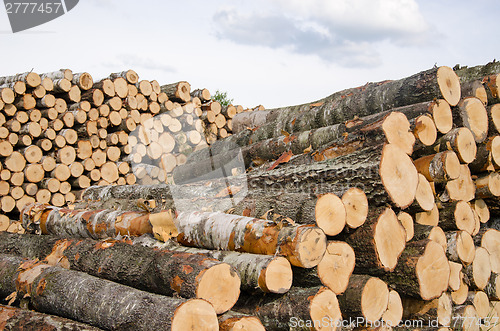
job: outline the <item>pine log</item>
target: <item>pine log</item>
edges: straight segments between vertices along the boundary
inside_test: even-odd
[[[261,158],[267,160],[276,159],[285,152],[290,151],[295,155],[304,153],[305,150],[310,149],[320,153],[315,155],[315,160],[321,160],[346,154],[360,148],[382,143],[386,140],[403,148],[407,153],[411,153],[415,138],[409,130],[410,123],[402,114],[411,119],[427,113],[430,107],[428,102],[418,104],[397,108],[361,118],[356,118],[347,122],[313,129],[288,135],[281,134],[266,140],[258,139],[252,135],[240,141],[231,139],[227,139],[221,142],[211,146],[211,158],[218,164],[233,158],[234,150],[239,152],[241,145],[241,152],[246,166],[250,165],[254,159]],[[194,163],[192,168],[209,159],[208,150],[192,153],[189,158]],[[390,116],[392,112],[397,113]]]
[[[500,174],[496,172],[492,172],[475,180],[476,193],[476,197],[480,199],[487,198],[492,198],[500,196]]]
[[[259,254],[273,255],[277,253],[287,258],[292,265],[309,268],[317,265],[325,253],[326,247],[326,237],[322,230],[311,225],[285,226],[264,220],[241,216],[220,213],[198,212],[180,212],[175,219],[175,224],[179,233],[177,240],[184,245],[210,249],[231,250]],[[206,232],[209,228],[214,234],[207,236]]]
[[[283,295],[249,296],[242,296],[233,310],[242,313],[256,316],[260,319],[266,330],[282,330],[292,328],[298,329],[306,327],[313,330],[321,330],[328,327],[334,328],[341,318],[341,311],[335,294],[331,291],[324,287],[302,288],[293,287],[290,291]]]
[[[430,300],[439,297],[448,288],[448,284],[450,269],[446,256],[441,246],[433,241],[427,239],[408,243],[405,249],[399,258],[398,263],[393,272],[384,274],[379,276],[400,293],[408,296],[420,298],[424,300]]]
[[[389,296],[389,290],[385,282],[378,278],[365,275],[352,275],[349,280],[349,284],[345,292],[338,297],[339,305],[342,312],[345,316],[352,317],[357,317],[362,316],[365,320],[368,323],[376,321],[380,319],[387,308]]]
[[[451,291],[457,291],[460,289],[460,285],[463,277],[462,269],[463,267],[461,263],[457,263],[455,262],[449,261],[450,268],[449,289]]]
[[[278,256],[265,255],[235,252],[231,251],[209,250],[182,246],[172,241],[161,242],[149,236],[140,236],[142,237],[132,239],[132,243],[164,250],[194,254],[202,254],[231,265],[239,276],[241,280],[241,289],[250,293],[260,290],[261,292],[274,293],[286,293],[292,285],[292,269],[289,262],[285,258]]]
[[[70,330],[93,331],[98,331],[102,329],[61,317],[41,313],[30,310],[8,306],[0,305],[0,326],[4,330],[48,330],[59,331]]]
[[[495,300],[496,301],[500,300],[500,278],[498,273],[492,272],[489,281],[484,290],[484,291],[491,300]]]
[[[484,84],[482,80],[475,80],[464,83],[461,83],[461,97],[463,98],[470,97],[474,97],[478,99],[486,106],[488,103],[488,94]]]
[[[0,247],[0,252],[9,254],[13,254],[46,261],[50,264],[58,264],[101,278],[106,279],[146,291],[171,296],[175,294],[185,298],[198,298],[205,299],[213,305],[217,313],[222,313],[230,309],[236,302],[239,295],[240,279],[229,265],[199,254],[181,253],[166,250],[158,251],[138,245],[131,245],[125,242],[109,240],[103,241],[71,239],[62,239],[52,236],[20,235],[0,233],[2,240]]]
[[[198,89],[191,91],[190,95],[192,96],[190,97],[196,98],[196,97],[200,99],[200,101],[204,103],[210,101],[211,99],[211,95],[208,89]]]
[[[351,234],[349,234],[343,239],[357,252],[364,252],[356,255],[356,261],[355,272],[376,275],[394,270],[398,262],[398,258],[405,247],[406,241],[406,234],[404,229],[393,210],[389,207],[374,209],[369,212],[367,220],[364,224]]]
[[[218,324],[216,314],[212,306],[207,302],[201,299],[194,299],[188,300],[168,297],[141,291],[105,280],[77,271],[67,270],[63,268],[8,255],[0,255],[0,294],[5,297],[16,291],[18,297],[25,297],[36,310],[41,312],[58,315],[109,330],[135,329],[140,330],[161,329],[168,328],[172,330],[200,329],[207,330],[218,330]]]
[[[302,165],[283,166],[272,170],[263,170],[250,172],[246,177],[249,189],[260,188],[271,189],[276,188],[293,192],[298,186],[303,191],[305,187],[312,185],[320,180],[322,184],[318,193],[333,192],[343,194],[348,186],[361,188],[367,196],[370,205],[381,205],[391,202],[402,209],[408,207],[414,200],[418,182],[418,173],[410,158],[397,147],[390,144],[383,146],[378,146],[357,151],[353,153],[325,161]],[[346,183],[345,178],[351,179]]]
[[[475,331],[479,331],[481,323],[480,319],[474,306],[472,305],[461,305],[459,306],[454,306],[452,316],[452,323],[449,325],[455,329]]]
[[[414,224],[414,232],[413,241],[417,241],[427,239],[431,240],[439,244],[445,251],[447,248],[447,238],[445,232],[438,226],[426,225],[418,224]]]

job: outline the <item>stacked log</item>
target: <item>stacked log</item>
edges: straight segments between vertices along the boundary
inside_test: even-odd
[[[245,114],[244,128],[233,136],[211,143],[210,149],[194,151],[173,173],[174,184],[88,187],[75,209],[35,204],[22,209],[22,223],[25,231],[59,237],[85,237],[100,241],[100,246],[139,247],[170,258],[177,254],[203,254],[213,262],[231,266],[241,281],[241,292],[236,303],[217,309],[220,325],[251,327],[279,330],[299,328],[326,329],[383,326],[390,327],[407,326],[421,328],[495,328],[500,290],[496,277],[500,271],[500,231],[495,229],[491,219],[498,215],[500,184],[498,171],[495,114],[491,109],[499,100],[492,72],[480,78],[484,90],[475,83],[477,74],[466,75],[447,67],[440,67],[397,81],[385,82],[340,92],[320,102],[281,111],[254,110]],[[205,176],[239,155],[248,168],[246,173],[222,172],[224,178],[210,178]],[[174,270],[169,276],[177,279],[165,294],[178,293],[196,301],[195,291],[181,291],[181,285],[190,278]],[[175,102],[185,102],[187,86],[181,82],[166,86],[164,92]],[[155,229],[154,214],[164,209],[172,209],[173,220],[166,231]],[[77,260],[59,245],[54,259],[38,256],[46,260],[75,265]],[[17,251],[7,244],[0,252],[27,256]],[[201,114],[205,121],[215,102],[209,102]],[[234,152],[234,146],[241,146],[241,154]],[[154,292],[151,284],[142,288]],[[146,174],[153,169],[143,166]],[[200,269],[182,267],[183,271]]]
[[[190,85],[185,82],[161,86],[157,81],[140,80],[136,72],[129,70],[112,74],[108,77],[95,81],[89,73],[74,73],[68,69],[62,69],[54,72],[39,74],[32,72],[0,78],[0,206],[2,213],[15,220],[24,205],[35,202],[46,203],[60,207],[73,203],[79,199],[82,190],[93,185],[120,185],[165,183],[173,168],[184,163],[189,152],[207,146],[205,135],[210,124],[201,118],[206,118],[207,107],[217,109],[217,102],[211,100],[208,90],[190,95]],[[221,116],[233,116],[233,112],[226,109]],[[219,129],[226,128],[226,136],[232,133],[224,124]]]

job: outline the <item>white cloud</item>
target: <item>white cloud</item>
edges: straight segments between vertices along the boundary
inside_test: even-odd
[[[266,46],[272,48],[284,48],[300,54],[314,54],[327,61],[349,66],[361,66],[370,67],[382,64],[374,45],[378,42],[387,41],[402,46],[412,46],[425,44],[429,40],[430,28],[420,11],[415,0],[337,0],[333,1],[317,0],[270,0],[274,7],[265,12],[253,10],[247,13],[233,8],[220,8],[213,18],[217,29],[217,37],[241,44]]]

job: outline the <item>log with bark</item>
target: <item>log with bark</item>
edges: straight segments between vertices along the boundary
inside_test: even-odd
[[[307,268],[314,267],[321,261],[326,249],[326,237],[322,230],[312,225],[286,225],[265,220],[216,212],[181,212],[174,219],[179,234],[177,238],[178,242],[184,245],[210,249],[228,250],[269,255],[279,254],[287,258],[292,265]]]
[[[170,296],[177,294],[185,298],[198,298],[205,299],[213,305],[217,313],[222,313],[230,309],[236,302],[239,296],[240,280],[234,269],[227,264],[197,253],[179,253],[167,250],[157,251],[149,248],[114,240],[97,241],[89,239],[61,239],[53,236],[19,235],[4,233],[0,233],[1,242],[0,247],[0,252],[8,254],[14,254],[34,259],[44,260],[51,264],[57,264],[101,278],[110,280],[146,291]]]
[[[141,291],[76,271],[68,270],[58,266],[53,266],[33,260],[27,260],[16,256],[1,254],[0,259],[0,295],[6,297],[14,293],[17,298],[25,298],[34,309],[43,313],[54,314],[89,324],[103,329],[112,330],[134,329],[139,330],[162,329],[180,330],[193,329],[218,330],[218,320],[214,309],[207,301],[200,299],[194,299],[188,300],[168,297]]]
[[[406,247],[399,258],[398,263],[393,272],[380,275],[380,277],[393,287],[400,293],[408,296],[420,298],[424,300],[430,300],[438,297],[448,288],[448,284],[450,269],[446,256],[441,246],[433,241],[427,239],[408,243]]]
[[[292,285],[292,269],[289,262],[284,258],[280,256],[266,255],[216,250],[201,249],[193,247],[188,247],[180,245],[172,241],[161,242],[149,236],[145,235],[138,238],[131,239],[133,243],[162,250],[168,250],[196,254],[202,254],[231,265],[241,278],[241,289],[251,293],[259,290],[263,292],[278,293],[284,293],[288,291]]]
[[[60,331],[69,330],[92,331],[99,331],[100,329],[89,325],[53,315],[36,312],[31,310],[25,309],[2,305],[0,305],[0,327],[4,330],[47,330]]]

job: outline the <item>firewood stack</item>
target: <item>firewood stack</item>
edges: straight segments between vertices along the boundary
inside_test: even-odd
[[[204,133],[212,127],[200,118],[207,118],[211,108],[221,110],[220,103],[211,100],[210,92],[206,89],[190,92],[190,83],[182,82],[162,86],[156,81],[139,80],[139,76],[132,70],[112,74],[106,78],[95,82],[89,73],[73,73],[68,68],[40,75],[32,72],[0,78],[0,204],[3,215],[0,224],[7,225],[7,217],[16,218],[23,206],[32,202],[49,203],[57,207],[73,203],[80,197],[80,191],[92,185],[120,185],[165,183],[175,165],[183,164],[191,151],[208,146]],[[218,115],[216,136],[209,135],[208,140],[230,135],[231,131],[227,126],[227,119],[234,115],[232,109],[244,109],[231,106],[231,110]]]
[[[210,143],[210,148],[194,150],[172,172],[174,184],[87,187],[73,209],[41,204],[29,204],[21,212],[21,225],[28,234],[0,233],[0,253],[12,255],[0,255],[0,292],[13,302],[28,293],[30,304],[38,310],[110,330],[122,327],[130,305],[119,305],[122,295],[141,296],[163,308],[157,322],[173,328],[227,329],[238,328],[251,330],[326,329],[379,326],[416,328],[499,329],[500,301],[500,232],[498,228],[500,185],[500,144],[498,63],[474,68],[434,68],[397,81],[387,81],[342,91],[316,102],[298,106],[236,114],[231,120],[233,135]],[[215,165],[224,165],[235,158],[234,146],[240,146],[237,154],[247,166],[247,173],[227,172],[224,178],[206,178]],[[109,288],[109,312],[99,312],[84,303],[99,300],[85,284]],[[78,292],[59,293],[58,285],[80,284]],[[147,305],[141,305],[133,315],[149,314]],[[201,117],[206,119],[211,108],[202,109]],[[71,300],[82,292],[86,300]],[[133,319],[133,327],[148,328]],[[82,316],[73,312],[83,309],[89,312]],[[164,90],[170,99],[172,94],[169,87]]]

